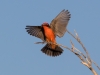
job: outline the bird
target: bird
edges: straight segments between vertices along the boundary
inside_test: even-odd
[[[56,36],[58,36],[60,38],[64,36],[65,32],[67,32],[66,26],[67,28],[68,24],[68,23],[71,17],[71,15],[69,11],[64,9],[51,21],[51,23],[50,24],[46,22],[43,23],[39,26],[35,26],[27,25],[26,28],[25,28],[28,33],[29,34],[36,37],[41,39],[43,42],[47,42],[45,46],[41,49],[42,52],[49,56],[56,57],[54,56],[58,56],[62,54],[64,50],[59,46],[57,44],[56,40]],[[52,43],[49,43],[50,42]]]

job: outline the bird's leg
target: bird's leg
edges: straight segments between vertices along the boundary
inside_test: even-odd
[[[44,41],[42,42],[35,42],[35,44],[45,44],[47,42]]]

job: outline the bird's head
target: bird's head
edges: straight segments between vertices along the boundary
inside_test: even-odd
[[[44,26],[50,27],[48,23],[46,22],[45,22],[41,25]]]

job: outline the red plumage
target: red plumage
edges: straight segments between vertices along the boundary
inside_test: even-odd
[[[26,26],[26,28],[25,28],[30,35],[37,37],[44,41],[48,42],[52,42],[54,44],[49,44],[47,43],[41,50],[42,52],[50,56],[59,56],[63,51],[63,49],[56,45],[56,36],[61,37],[64,35],[67,30],[66,28],[68,24],[68,22],[70,18],[70,14],[69,14],[68,10],[62,10],[52,21],[50,24],[49,26],[49,24],[45,22],[40,26]]]

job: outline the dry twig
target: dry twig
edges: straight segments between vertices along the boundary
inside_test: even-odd
[[[67,32],[79,42],[86,54],[85,56],[82,52],[81,52],[76,55],[80,58],[82,64],[86,66],[91,70],[94,75],[99,75],[97,73],[92,66],[92,63],[94,63],[100,71],[100,67],[93,61],[92,60],[90,57],[89,53],[88,52],[83,44],[80,39],[76,31],[75,30],[75,35],[77,36],[75,36],[71,33],[68,31]],[[72,41],[71,44],[73,49],[73,46],[75,50],[77,50],[73,45]],[[75,53],[74,52],[74,54],[75,54]]]
[[[81,63],[89,68],[94,75],[99,75],[97,73],[92,66],[92,63],[94,63],[96,67],[100,70],[100,67],[91,59],[89,54],[85,47],[81,41],[76,31],[75,32],[75,36],[70,32],[67,30],[68,33],[79,42],[86,54],[85,56],[81,51],[76,48],[75,47],[72,41],[70,41],[71,43],[72,48],[70,48],[66,46],[60,44],[56,44],[57,45],[67,49],[74,53],[77,57],[78,55],[78,57],[81,61]],[[37,42],[34,44],[39,44],[50,43],[54,44],[55,43],[49,42]]]

